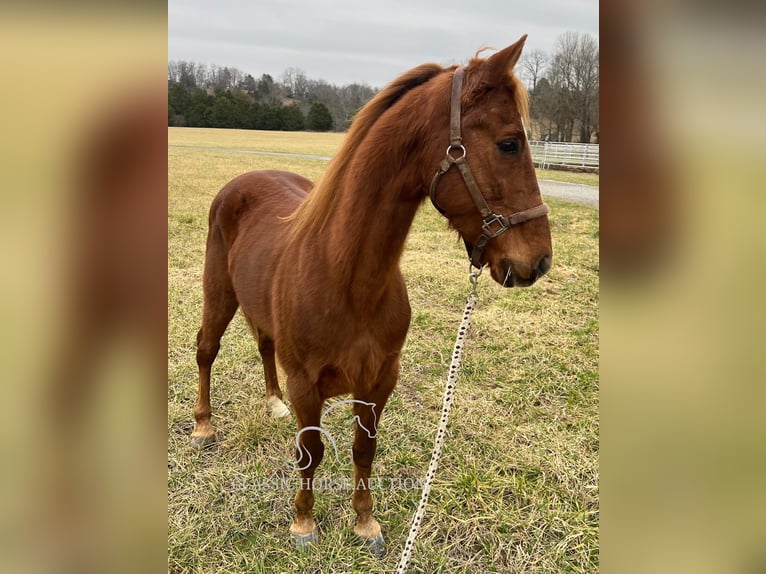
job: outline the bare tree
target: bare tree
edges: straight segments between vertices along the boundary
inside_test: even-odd
[[[589,35],[581,36],[576,56],[576,65],[575,69],[576,81],[580,91],[579,107],[580,111],[580,142],[589,142],[593,131],[597,128],[598,114],[599,72],[599,48],[594,38]]]
[[[328,108],[333,118],[333,123],[336,129],[345,129],[346,123],[345,110],[342,109],[341,102],[337,88],[324,80],[310,80],[307,95],[307,102],[311,104],[315,102],[321,102]]]
[[[189,90],[195,89],[198,85],[194,75],[194,64],[190,63],[191,62],[180,61],[177,68],[178,72],[178,82]]]
[[[282,75],[282,85],[286,88],[289,97],[297,99],[305,99],[307,95],[309,82],[304,71],[302,69],[294,67],[288,67]]]
[[[542,77],[549,60],[547,53],[539,49],[535,49],[523,54],[519,63],[524,76],[531,81],[531,89],[533,92],[536,88],[538,79]]]
[[[557,138],[566,141],[571,141],[576,128],[579,128],[579,139],[583,142],[589,142],[593,133],[597,128],[597,116],[599,77],[599,49],[595,39],[589,35],[571,31],[563,34],[557,40],[556,49],[545,76],[557,94],[553,109],[547,109],[546,113],[552,116],[556,125]]]
[[[240,79],[243,75],[241,71],[236,68],[226,67],[221,68],[214,65],[212,71],[213,75],[213,79],[212,83],[215,89],[222,90],[231,90],[238,84]]]
[[[194,67],[194,74],[196,81],[196,85],[201,88],[201,87],[210,85],[212,83],[211,76],[211,72],[208,66],[201,63],[197,63]]]
[[[176,61],[168,61],[168,81],[172,83],[177,83],[179,80],[179,63]]]

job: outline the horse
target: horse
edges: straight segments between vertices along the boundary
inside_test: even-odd
[[[316,185],[298,174],[280,171],[254,171],[234,178],[219,191],[211,205],[204,267],[202,324],[197,336],[196,358],[199,369],[199,393],[194,409],[193,447],[202,448],[216,440],[209,395],[211,367],[219,350],[220,338],[239,306],[256,339],[264,370],[267,406],[272,416],[289,415],[277,378],[276,356],[282,366],[299,433],[298,459],[301,479],[294,502],[295,514],[289,530],[293,543],[300,547],[319,540],[313,514],[312,480],[325,452],[319,430],[323,404],[328,398],[351,394],[357,423],[352,450],[354,486],[351,503],[356,514],[355,533],[377,557],[386,553],[381,527],[374,515],[369,483],[378,434],[371,432],[398,380],[401,353],[410,322],[411,310],[399,262],[416,212],[428,196],[466,244],[473,268],[489,267],[492,278],[503,287],[528,286],[550,269],[553,254],[546,206],[542,202],[523,123],[528,116],[528,99],[523,84],[513,73],[527,36],[485,59],[475,55],[465,67],[424,64],[408,71],[387,85],[358,112],[341,147]]]

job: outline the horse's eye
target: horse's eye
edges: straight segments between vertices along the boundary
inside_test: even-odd
[[[519,146],[518,140],[514,139],[508,139],[497,143],[497,147],[502,153],[510,155],[516,154],[518,152]]]

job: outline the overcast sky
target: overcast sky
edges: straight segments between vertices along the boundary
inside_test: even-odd
[[[266,72],[278,80],[288,67],[300,68],[311,79],[323,79],[333,84],[364,83],[380,88],[406,70],[426,62],[435,62],[445,65],[463,63],[482,46],[501,48],[514,42],[524,33],[528,34],[527,49],[539,48],[550,53],[554,50],[556,38],[565,31],[588,33],[598,38],[598,0],[396,0],[363,1],[347,0],[169,0],[168,58],[234,67],[258,77]]]

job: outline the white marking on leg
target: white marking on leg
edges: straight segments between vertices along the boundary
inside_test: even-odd
[[[290,412],[288,408],[281,399],[275,396],[271,396],[267,398],[267,404],[269,413],[272,418],[281,418],[290,416]]]

